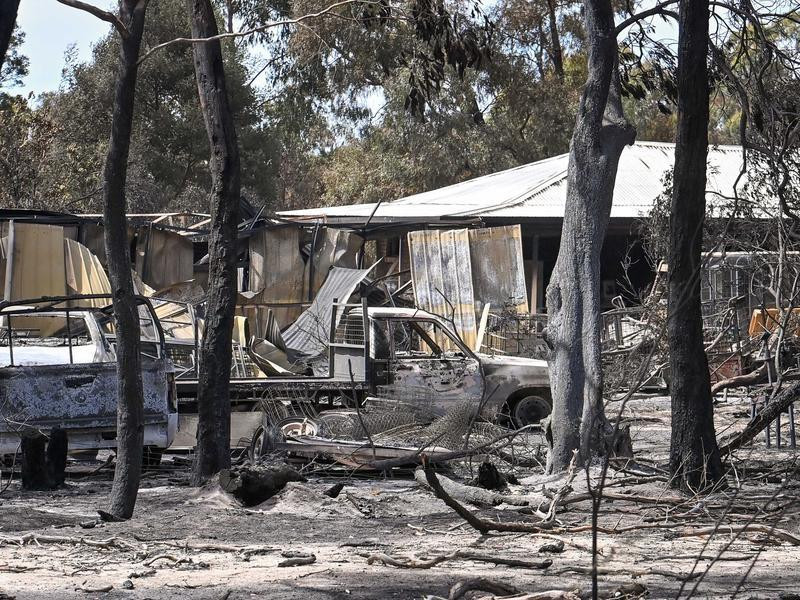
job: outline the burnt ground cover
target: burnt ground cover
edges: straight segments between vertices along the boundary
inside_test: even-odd
[[[586,472],[578,471],[549,529],[534,533],[507,533],[482,536],[412,477],[346,478],[312,474],[306,482],[290,482],[278,495],[253,508],[243,508],[213,486],[198,490],[188,486],[188,471],[166,459],[162,470],[146,474],[133,519],[120,523],[99,522],[96,510],[104,506],[110,487],[110,470],[72,464],[66,486],[53,492],[23,492],[13,480],[0,496],[0,598],[57,598],[350,599],[447,597],[454,583],[481,576],[527,592],[561,590],[585,596],[590,592],[591,542],[591,503],[586,494]],[[664,478],[611,470],[599,516],[598,559],[600,592],[607,597],[796,598],[800,592],[800,490],[793,449],[765,448],[763,434],[753,447],[739,451],[730,464],[727,489],[702,497],[683,496],[670,489]],[[628,404],[623,417],[630,423],[634,448],[642,464],[658,465],[666,460],[669,440],[669,398],[640,396]],[[747,399],[732,397],[717,406],[717,429],[723,436],[743,427],[750,407]],[[538,522],[531,509],[507,504],[469,508],[481,517],[505,522]],[[507,494],[517,496],[559,488],[559,481],[543,479],[538,469],[517,469],[521,484],[511,485]],[[279,567],[289,556],[314,554],[313,563]],[[337,481],[345,484],[336,499],[323,494]],[[446,476],[464,482],[467,469],[463,464]],[[557,551],[563,542],[562,552],[539,552],[546,545]],[[518,561],[525,566],[494,563]]]

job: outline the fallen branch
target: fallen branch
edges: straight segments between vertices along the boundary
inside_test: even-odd
[[[75,588],[74,590],[86,593],[104,593],[109,592],[113,590],[113,585],[107,585],[95,587],[88,587],[84,585]]]
[[[504,582],[490,580],[485,578],[473,578],[456,583],[451,587],[447,600],[459,600],[471,592],[479,591],[492,593],[492,596],[482,596],[483,600],[493,600],[498,597],[504,600],[579,600],[579,596],[573,591],[555,590],[549,590],[540,592],[524,593],[513,586]],[[435,596],[429,596],[429,600],[446,600]]]
[[[511,585],[504,582],[489,580],[485,578],[476,578],[458,582],[452,586],[449,593],[448,600],[458,600],[471,591],[482,591],[491,593],[497,595],[507,595],[519,594],[520,590]]]
[[[277,567],[284,567],[303,566],[312,564],[316,562],[316,557],[314,554],[294,553],[284,553],[284,556],[288,556],[287,559],[278,563]]]
[[[443,476],[438,476],[439,482],[448,495],[460,501],[481,506],[496,506],[504,503],[517,506],[530,506],[529,500],[523,497],[508,496],[495,492],[490,491],[479,487],[461,484]],[[427,477],[423,469],[417,469],[414,474],[415,480],[426,487],[430,487],[427,480]]]
[[[0,544],[23,546],[30,543],[39,544],[55,544],[78,545],[84,545],[95,548],[118,548],[124,550],[135,550],[136,547],[115,537],[100,540],[82,537],[74,537],[45,535],[30,533],[19,537],[0,536]]]
[[[70,479],[82,479],[90,477],[96,474],[105,468],[111,465],[114,461],[114,454],[110,454],[103,463],[92,470],[83,474],[79,474],[71,475]]]
[[[552,524],[532,524],[521,522],[511,522],[505,523],[482,519],[473,514],[457,501],[450,496],[443,488],[430,464],[423,454],[423,461],[424,471],[427,483],[437,497],[464,519],[469,525],[484,535],[491,531],[537,533],[542,529],[552,528]]]
[[[486,562],[501,565],[534,569],[548,569],[552,564],[552,560],[548,559],[540,561],[529,561],[518,559],[500,557],[479,553],[466,549],[459,549],[448,554],[436,556],[426,560],[419,560],[411,558],[396,558],[384,553],[375,553],[366,556],[368,565],[379,561],[386,565],[409,569],[428,569],[447,561],[461,559],[479,562]]]
[[[721,447],[720,452],[724,457],[752,440],[769,425],[792,404],[800,398],[800,381],[790,384],[776,395],[747,425],[744,430]]]
[[[760,367],[749,373],[732,377],[718,381],[712,385],[711,390],[712,396],[723,390],[743,386],[752,385],[761,382],[766,379],[767,373],[767,362],[764,362]]]
[[[623,574],[635,578],[647,575],[655,575],[682,580],[690,580],[701,576],[700,572],[685,575],[681,572],[677,572],[653,567],[639,570],[635,569],[631,570],[618,567],[597,567],[596,571],[598,575],[616,575]],[[569,573],[575,573],[589,576],[594,572],[592,567],[571,566],[561,568],[557,570],[548,572],[548,575],[559,575]]]
[[[216,552],[226,552],[248,556],[271,553],[279,550],[279,548],[261,545],[237,546],[200,542],[193,542],[189,540],[181,541],[165,541],[155,542],[184,550],[190,550]]]
[[[397,466],[416,464],[423,464],[423,455],[429,463],[438,463],[473,456],[480,453],[484,450],[491,447],[501,441],[510,440],[522,433],[529,431],[535,427],[535,425],[528,425],[513,431],[507,432],[473,448],[462,450],[443,453],[438,453],[434,456],[428,456],[424,454],[425,448],[421,448],[406,455],[389,459],[367,463],[365,466],[369,468],[381,471],[387,470]]]
[[[151,566],[156,562],[160,560],[167,560],[172,562],[176,564],[187,563],[185,562],[192,563],[191,559],[183,557],[177,557],[173,555],[167,554],[160,554],[147,560],[142,563],[145,566]]]

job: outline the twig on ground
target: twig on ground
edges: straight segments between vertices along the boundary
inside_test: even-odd
[[[774,538],[791,544],[795,546],[800,546],[800,537],[797,536],[785,530],[775,528],[767,525],[753,523],[744,525],[718,525],[714,527],[707,527],[679,532],[677,534],[678,537],[685,537],[711,535],[718,533],[742,533],[746,532],[761,533]]]
[[[160,554],[156,556],[144,561],[142,564],[145,566],[151,566],[156,562],[160,560],[167,560],[172,562],[176,564],[186,563],[190,563],[192,562],[190,558],[182,557],[177,557],[173,555],[167,554]]]

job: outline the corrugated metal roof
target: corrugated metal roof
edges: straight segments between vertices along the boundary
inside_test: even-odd
[[[565,203],[568,154],[558,156],[434,190],[382,203],[373,217],[373,221],[434,220],[455,217],[536,218],[563,217]],[[663,181],[665,174],[673,168],[675,144],[655,142],[637,142],[625,148],[620,159],[611,214],[611,218],[634,218],[646,215],[664,188]],[[710,200],[717,195],[731,196],[742,162],[741,146],[709,146],[708,188]],[[338,220],[369,218],[376,204],[361,204],[282,212],[278,214],[286,218]]]

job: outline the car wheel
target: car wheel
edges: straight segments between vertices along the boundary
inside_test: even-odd
[[[521,427],[538,423],[550,414],[552,407],[550,402],[546,397],[538,395],[529,395],[515,402],[512,408],[512,415],[514,423],[517,427]]]

